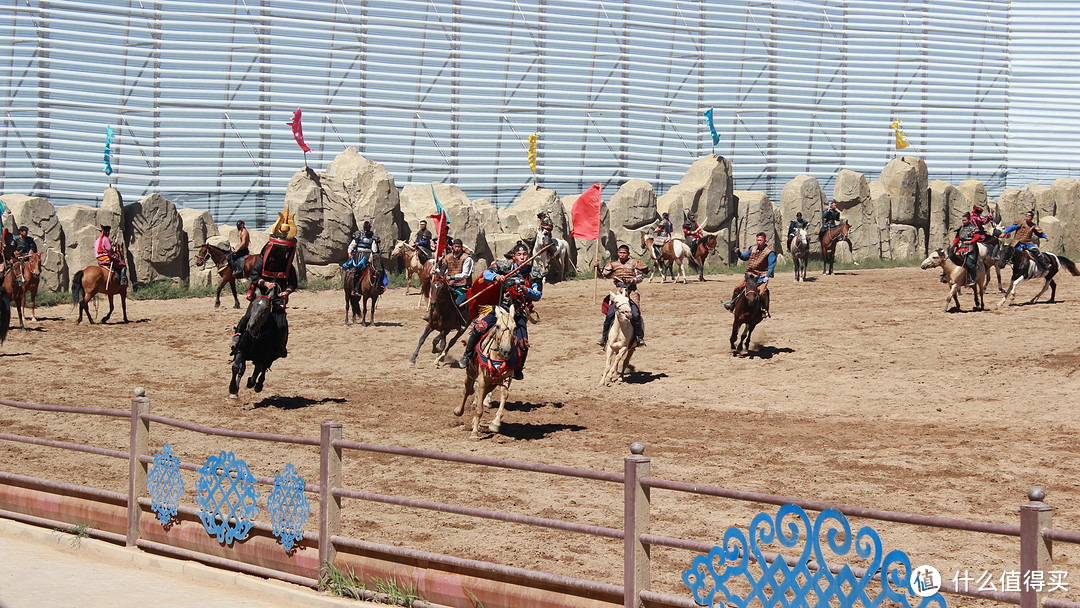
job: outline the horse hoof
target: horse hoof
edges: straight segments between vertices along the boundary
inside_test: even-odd
[[[219,308],[220,307],[220,303],[219,302],[215,302],[214,308],[215,306],[215,308]]]
[[[255,386],[255,382],[254,378],[249,378],[246,385],[249,390]]]
[[[234,303],[234,309],[239,309],[241,308],[239,304],[240,303],[236,303],[235,305]]]
[[[257,393],[261,393],[263,389],[263,383],[260,382],[255,385],[253,390]]]
[[[491,432],[498,435],[501,424],[497,424],[493,422],[494,423],[490,423],[488,427],[490,431]]]
[[[463,407],[464,406],[455,408],[453,412],[455,416],[459,416],[459,417],[463,415]]]
[[[236,394],[230,393],[229,396],[230,399],[238,399],[238,394]]]

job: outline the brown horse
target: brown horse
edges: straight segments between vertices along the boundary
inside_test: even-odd
[[[705,282],[703,274],[707,257],[715,251],[717,246],[717,236],[709,234],[697,243],[690,260],[697,265],[699,272],[699,281]]]
[[[373,324],[377,301],[383,290],[376,277],[381,273],[374,271],[372,264],[368,264],[363,270],[359,282],[360,292],[356,293],[352,289],[356,268],[350,268],[345,271],[343,283],[343,288],[345,295],[345,324],[350,325],[349,315],[351,310],[352,316],[352,323],[356,323],[355,317],[359,314],[361,318],[360,324],[366,326]],[[367,321],[367,313],[369,300],[371,305],[371,320]]]
[[[850,229],[850,225],[845,219],[841,224],[825,230],[821,237],[821,249],[823,261],[823,274],[827,274],[832,275],[835,256],[835,250],[838,243],[842,241],[847,242],[850,248],[852,245],[848,237]]]
[[[195,261],[196,266],[202,267],[208,258],[214,263],[221,278],[215,297],[215,308],[220,307],[220,295],[225,285],[230,285],[234,299],[234,308],[240,308],[236,286],[237,277],[233,266],[227,262],[228,252],[207,243],[200,248]],[[244,270],[242,278],[248,276],[257,258],[257,255],[249,255],[244,258],[243,265]]]
[[[432,281],[430,289],[430,304],[427,324],[424,331],[410,360],[410,364],[415,364],[420,349],[430,333],[434,331],[439,333],[432,343],[432,352],[438,354],[436,361],[436,367],[440,367],[444,359],[452,346],[468,327],[469,319],[460,311],[455,302],[452,289],[444,277],[436,276]],[[452,330],[457,332],[451,340],[447,341],[447,337]],[[442,348],[438,347],[441,340]]]
[[[94,323],[87,304],[96,294],[100,293],[108,296],[109,302],[109,311],[99,322],[106,323],[114,310],[114,295],[119,294],[121,298],[123,322],[128,324],[129,320],[126,315],[126,307],[127,285],[120,285],[118,275],[109,268],[96,265],[91,265],[77,272],[72,279],[72,304],[79,306],[79,317],[76,324],[81,323],[84,310],[90,323]]]
[[[31,302],[31,312],[30,319],[36,322],[36,295],[40,286],[41,258],[39,252],[32,252],[23,259],[22,267],[23,289],[24,293],[22,298],[15,302],[19,310],[21,317],[25,302],[25,295],[29,293]]]
[[[405,291],[405,296],[409,295],[412,276],[417,274],[420,287],[420,296],[417,307],[421,307],[426,300],[431,301],[429,292],[434,268],[434,260],[429,260],[424,263],[420,263],[419,258],[415,250],[415,246],[410,244],[406,241],[399,241],[391,252],[391,257],[398,257],[405,263],[407,276]]]
[[[734,318],[730,339],[732,355],[737,356],[740,351],[748,349],[752,332],[756,326],[763,319],[763,297],[757,292],[758,282],[755,276],[745,275],[745,287],[732,305],[732,310]],[[737,347],[738,329],[745,326]]]

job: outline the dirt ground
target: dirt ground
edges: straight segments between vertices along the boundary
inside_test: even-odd
[[[884,509],[1015,524],[1029,487],[1042,486],[1055,511],[1055,526],[1080,532],[1080,415],[1079,278],[1060,277],[1057,302],[997,308],[998,295],[989,296],[990,310],[972,313],[969,292],[962,299],[963,313],[943,313],[945,289],[935,269],[854,270],[823,278],[814,266],[809,283],[796,284],[788,272],[773,281],[773,317],[757,328],[753,354],[733,358],[727,345],[732,317],[719,304],[730,295],[737,276],[710,276],[706,283],[642,285],[648,345],[632,358],[637,371],[624,383],[598,388],[604,358],[596,342],[602,323],[591,280],[549,285],[538,305],[542,321],[530,329],[532,348],[524,380],[513,384],[501,435],[476,442],[452,411],[461,398],[464,371],[450,367],[435,369],[429,348],[422,349],[415,368],[407,363],[422,329],[416,297],[393,289],[380,300],[374,327],[344,326],[341,292],[299,292],[292,298],[290,356],[274,364],[262,394],[242,389],[240,401],[227,399],[229,336],[241,311],[214,308],[212,299],[129,302],[130,324],[75,325],[76,312],[65,306],[39,310],[40,321],[12,334],[0,350],[5,398],[40,403],[128,409],[134,387],[144,387],[157,414],[217,427],[317,437],[322,421],[338,420],[350,440],[621,472],[632,441],[644,441],[655,477]],[[349,488],[619,528],[623,493],[618,485],[349,451],[344,458]],[[621,541],[356,501],[345,501],[346,534],[368,540],[621,584]],[[932,564],[949,580],[958,569],[995,577],[1018,568],[1018,539],[853,519],[880,531],[886,548],[904,548],[914,564]],[[717,543],[728,525],[746,526],[755,513],[777,507],[655,490],[652,533]],[[318,483],[317,450],[214,437],[152,425],[151,448],[170,442],[182,460],[198,463],[221,450],[232,450],[260,475],[271,476],[291,461],[310,483]],[[0,446],[3,470],[126,492],[126,463],[3,441]],[[127,449],[126,423],[87,416],[61,416],[0,407],[0,425],[7,432]],[[654,589],[687,596],[679,577],[692,553],[655,547]],[[1054,565],[1063,570],[1080,563],[1075,546],[1057,544]],[[1071,575],[1067,599],[1080,600],[1080,571]],[[1039,287],[1025,284],[1017,302],[1033,297]]]

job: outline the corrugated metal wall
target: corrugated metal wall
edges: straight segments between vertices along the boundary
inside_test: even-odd
[[[872,180],[895,152],[889,122],[899,117],[913,146],[904,152],[925,157],[934,180],[982,179],[993,196],[1007,185],[1076,175],[1066,147],[1080,131],[1075,111],[1076,8],[1065,2],[930,0],[669,0],[606,2],[572,0],[136,1],[8,0],[0,6],[0,31],[11,52],[0,68],[0,89],[5,102],[0,163],[2,191],[46,196],[56,204],[96,199],[111,180],[101,172],[105,124],[116,128],[112,181],[129,200],[157,190],[183,205],[209,209],[220,222],[242,217],[263,225],[304,158],[285,123],[297,107],[303,108],[309,165],[321,171],[346,145],[387,166],[399,185],[437,181],[457,183],[473,197],[508,205],[533,179],[525,159],[528,133],[540,134],[538,183],[568,196],[601,181],[608,196],[629,177],[647,179],[662,193],[681,178],[691,161],[714,150],[701,113],[712,106],[721,141],[715,149],[734,164],[736,188],[764,190],[776,201],[784,184],[804,172],[829,185],[841,167],[864,172]]]

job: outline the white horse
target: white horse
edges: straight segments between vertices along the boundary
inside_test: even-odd
[[[609,306],[616,307],[615,321],[608,333],[607,337],[605,370],[600,382],[600,386],[609,385],[615,380],[616,373],[621,380],[629,365],[629,361],[636,348],[636,342],[634,338],[634,332],[631,322],[631,312],[630,300],[621,288],[609,294]]]
[[[805,282],[808,263],[809,251],[809,243],[806,228],[799,228],[789,241],[789,251],[794,262],[795,276],[795,282]]]
[[[653,261],[649,276],[650,283],[654,274],[659,273],[662,283],[666,282],[664,271],[665,267],[674,282],[678,282],[673,266],[678,263],[679,271],[678,276],[684,284],[687,283],[686,274],[686,268],[691,258],[692,253],[689,246],[681,239],[675,238],[670,238],[660,247],[660,256],[657,257],[653,246],[655,242],[656,236],[641,231],[642,245]]]
[[[532,253],[535,257],[534,262],[538,270],[546,275],[549,271],[549,264],[552,270],[551,282],[564,280],[570,266],[569,246],[567,241],[556,237],[551,237],[549,242],[546,242],[541,232],[536,239]]]
[[[962,260],[955,255],[951,256],[939,248],[928,256],[919,267],[924,270],[934,267],[942,268],[948,280],[949,286],[949,292],[945,301],[945,313],[950,311],[950,301],[955,301],[957,311],[961,310],[958,295],[961,288],[967,284],[968,271]],[[985,264],[979,262],[976,266],[976,275],[973,288],[975,302],[973,310],[980,310],[984,309],[983,297],[989,277]]]

